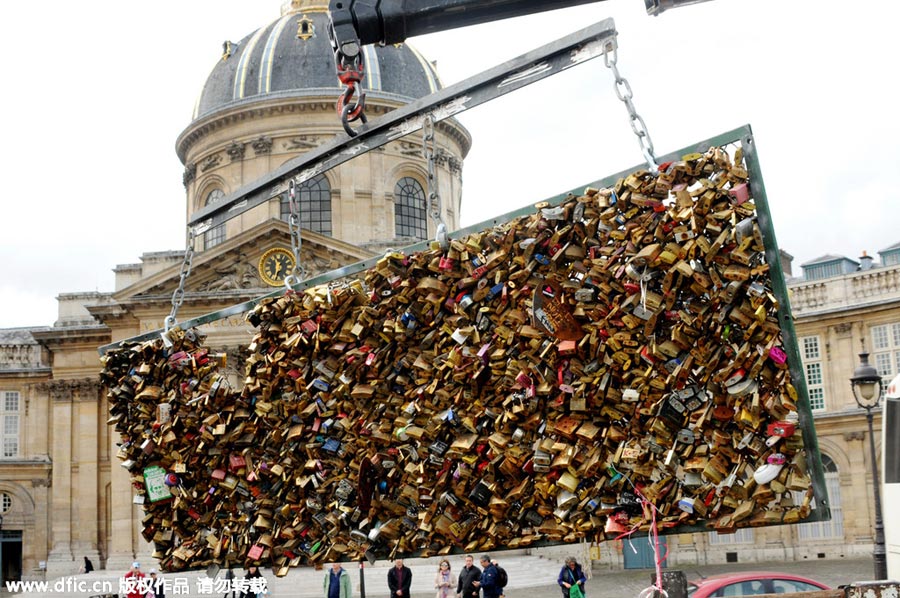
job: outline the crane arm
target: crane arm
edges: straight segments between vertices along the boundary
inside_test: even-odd
[[[351,137],[358,133],[349,125],[358,119],[365,123],[365,92],[360,84],[365,76],[360,46],[375,43],[386,44],[403,42],[409,37],[552,10],[599,2],[604,0],[330,0],[329,9],[331,19],[329,35],[334,53],[338,79],[345,88],[337,103],[337,111],[345,130]],[[706,1],[702,0],[643,0],[650,15],[657,15],[669,8]]]
[[[365,45],[375,43],[401,43],[409,37],[563,8],[599,2],[605,0],[331,0],[329,8],[336,47],[348,55],[354,55],[354,48],[344,46]],[[668,9],[707,0],[643,0],[648,14],[657,15]]]

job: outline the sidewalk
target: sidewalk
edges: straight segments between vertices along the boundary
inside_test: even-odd
[[[832,587],[871,579],[873,575],[872,559],[821,560],[797,562],[777,562],[690,566],[682,567],[689,581],[704,576],[737,571],[758,570],[778,571],[803,575],[815,579]],[[505,557],[498,553],[502,566],[508,571],[510,582],[506,590],[506,598],[563,598],[555,581],[562,564],[536,556]],[[585,585],[588,598],[637,598],[641,591],[650,586],[653,569],[607,571],[595,566],[592,579]],[[321,598],[324,570],[296,569],[283,578],[274,578],[267,574],[271,598]],[[413,598],[434,598],[433,579],[439,560],[433,559],[409,559],[405,562],[413,571]],[[167,598],[203,598],[222,596],[219,592],[211,592],[209,588],[200,591],[199,579],[205,576],[205,572],[164,573],[162,577],[171,583],[179,581],[184,593],[168,587]],[[375,567],[365,567],[366,598],[389,598],[385,576],[391,564],[380,561]],[[126,571],[103,571],[63,578],[89,584],[107,581],[114,593],[118,593],[118,581]],[[70,588],[58,593],[51,588],[60,580],[50,580],[50,592],[28,592],[29,598],[85,598],[98,592],[77,592]],[[350,571],[354,598],[360,598],[358,565],[349,564],[345,567]],[[462,559],[458,555],[450,558],[454,573],[458,572]],[[244,575],[242,570],[235,570],[238,576]]]

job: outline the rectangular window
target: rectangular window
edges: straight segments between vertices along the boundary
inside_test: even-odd
[[[733,534],[720,534],[717,532],[710,533],[708,536],[710,545],[739,544],[750,544],[754,543],[754,538],[753,529],[749,528],[740,528]]]
[[[822,361],[822,354],[819,336],[807,336],[800,338],[800,344],[803,350],[803,360],[807,386],[810,402],[811,409],[816,410],[821,410],[826,408],[824,389],[824,383]]]
[[[842,274],[841,265],[839,261],[830,263],[812,266],[805,270],[807,280],[818,280],[838,276]]]
[[[831,520],[798,524],[799,537],[801,541],[812,542],[825,539],[840,539],[844,537],[840,487],[840,482],[837,472],[827,472],[825,476],[826,487],[830,502]],[[795,504],[801,504],[804,498],[804,493],[792,492]],[[815,498],[811,506],[815,509]]]
[[[20,395],[18,391],[3,391],[0,415],[0,419],[2,424],[0,428],[0,438],[2,438],[2,458],[14,458],[19,456],[19,430],[20,418],[19,414],[20,404]]]
[[[892,355],[886,352],[884,353],[875,354],[874,359],[874,365],[878,372],[883,377],[889,377],[892,369]]]
[[[810,360],[811,359],[820,359],[818,337],[814,336],[812,337],[803,337],[804,359]]]
[[[808,384],[812,386],[820,386],[822,383],[822,377],[821,364],[817,362],[806,364],[806,375]]]
[[[225,228],[225,223],[213,227],[204,233],[204,249],[210,249],[219,244],[225,241],[225,237],[226,233]]]
[[[871,331],[872,341],[874,350],[879,350],[889,348],[888,333],[888,325],[874,326]]]
[[[870,329],[870,335],[872,346],[871,363],[882,377],[884,386],[890,383],[891,379],[900,371],[900,322],[875,326]]]

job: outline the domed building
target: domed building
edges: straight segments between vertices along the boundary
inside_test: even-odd
[[[126,569],[136,557],[151,558],[152,546],[141,534],[142,511],[132,492],[129,473],[116,457],[118,437],[107,424],[107,403],[98,382],[98,346],[161,328],[179,282],[184,248],[143,254],[138,263],[117,265],[115,292],[60,293],[58,321],[50,327],[0,330],[0,412],[5,428],[0,466],[0,507],[3,541],[0,550],[1,580],[52,578],[77,572],[85,555],[98,567]],[[176,151],[184,166],[186,217],[344,132],[334,106],[341,93],[327,32],[327,1],[295,0],[283,6],[281,16],[236,42],[228,41],[199,94],[192,119],[177,138]],[[436,224],[427,217],[427,169],[420,133],[395,141],[307,181],[300,187],[301,263],[308,277],[363,260],[395,247],[434,237]],[[286,270],[267,271],[263,262],[273,251],[291,255],[287,198],[276,197],[196,238],[192,272],[185,284],[185,300],[177,315],[181,321],[261,296],[281,286]],[[370,120],[441,88],[434,67],[410,45],[364,48],[366,112]],[[470,134],[452,118],[435,126],[436,175],[444,220],[451,231],[459,226],[462,164],[471,144]],[[239,384],[242,355],[251,330],[239,315],[205,326],[209,346],[227,354],[234,385]]]
[[[229,194],[301,154],[344,133],[334,107],[340,93],[328,31],[327,3],[321,0],[295,0],[283,8],[281,17],[237,42],[225,41],[222,57],[209,76],[197,100],[193,120],[177,139],[176,150],[185,167],[188,218],[197,210]],[[420,138],[411,138],[367,154],[304,183],[301,194],[301,223],[317,243],[327,237],[366,250],[423,239],[434,234],[434,223],[426,221],[426,173]],[[366,94],[368,117],[374,118],[441,88],[434,67],[410,45],[363,47],[365,79],[361,82]],[[443,217],[450,229],[458,228],[461,166],[471,142],[468,132],[454,121],[444,121],[436,127],[439,193],[442,199]],[[235,238],[272,218],[285,218],[288,209],[286,200],[265,205],[205,234],[203,249]]]

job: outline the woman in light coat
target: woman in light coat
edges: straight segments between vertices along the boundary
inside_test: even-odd
[[[452,588],[453,582],[450,563],[445,558],[439,562],[439,568],[436,574],[434,586],[437,590],[436,594],[436,598],[452,598],[453,592]]]

